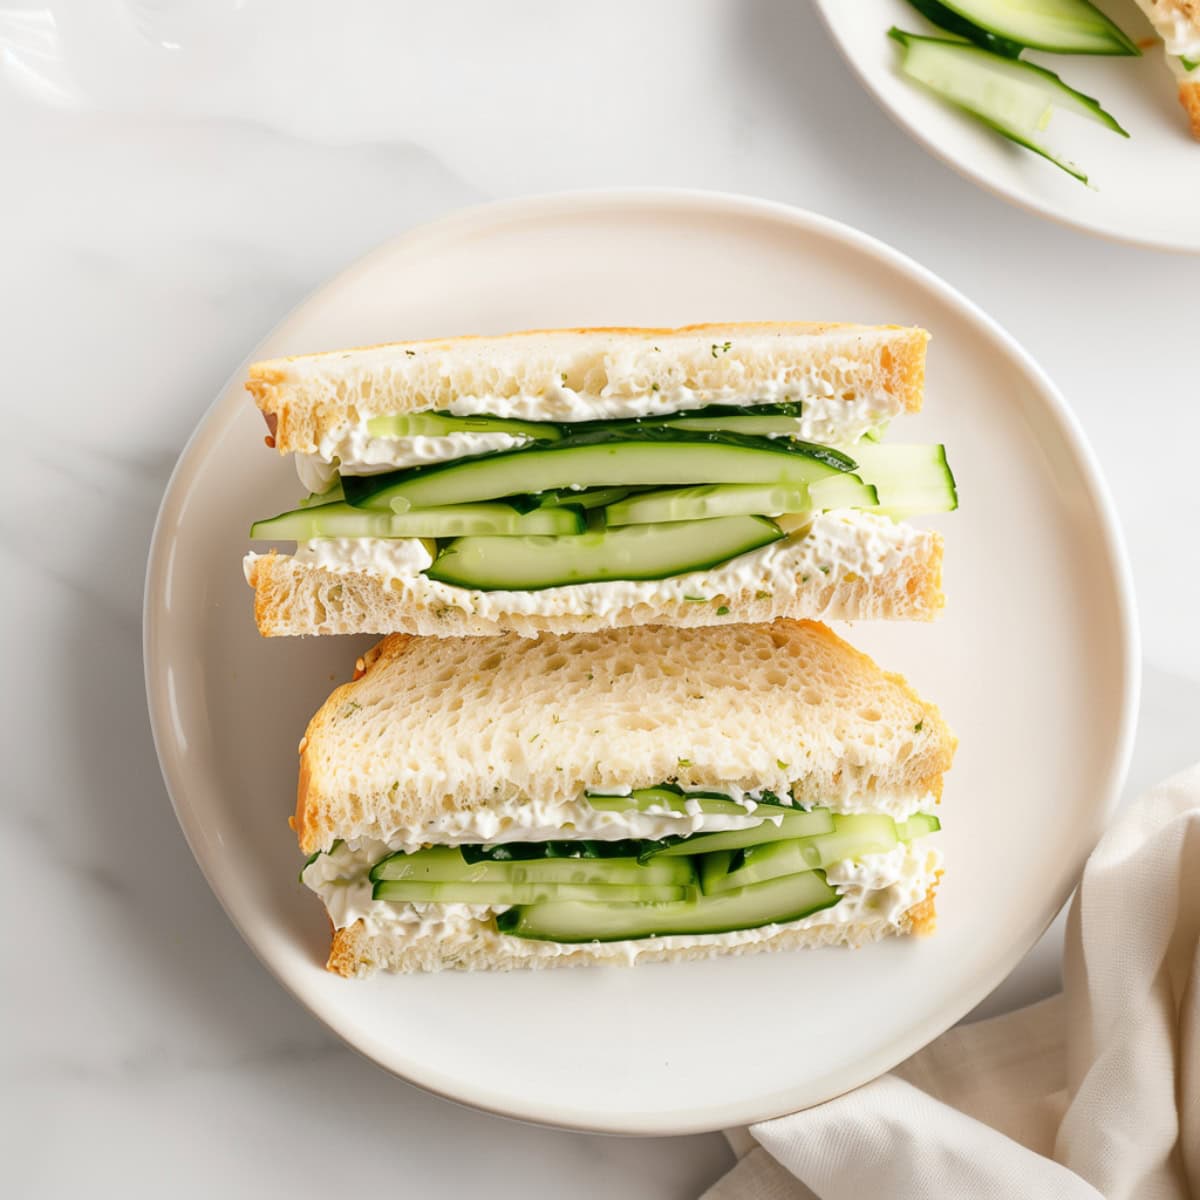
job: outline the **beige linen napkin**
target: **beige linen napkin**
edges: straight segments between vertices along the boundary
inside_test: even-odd
[[[1095,848],[1068,915],[1063,994],[1017,1012],[953,1029],[888,1075],[826,1104],[729,1134],[735,1149],[747,1151],[733,1170],[705,1193],[705,1200],[857,1200],[962,1197],[983,1200],[1029,1197],[1185,1200],[1200,1190],[1200,764],[1154,789],[1120,817]]]

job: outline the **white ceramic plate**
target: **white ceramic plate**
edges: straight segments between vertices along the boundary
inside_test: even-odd
[[[1069,84],[1099,100],[1132,135],[1127,140],[1087,120],[1060,113],[1054,117],[1044,138],[1058,153],[1084,167],[1095,190],[1090,190],[1044,159],[1007,141],[899,75],[897,45],[885,35],[892,25],[921,34],[939,32],[903,0],[815,0],[835,40],[864,86],[904,130],[965,177],[1030,210],[1105,237],[1170,250],[1200,253],[1200,144],[1190,136],[1175,82],[1163,62],[1161,44],[1136,59],[1026,53],[1026,57],[1058,73]],[[1099,4],[1135,41],[1153,32],[1132,0],[1100,0]]]
[[[942,809],[947,866],[936,938],[887,942],[858,952],[827,950],[664,966],[343,980],[322,970],[329,932],[320,903],[295,880],[301,859],[285,822],[293,804],[297,743],[309,717],[368,642],[359,639],[261,640],[240,566],[250,520],[294,504],[299,489],[291,466],[263,448],[263,422],[241,389],[242,368],[200,423],[167,488],[146,579],[145,642],[148,699],[163,771],[185,834],[212,887],[253,949],[302,1003],[362,1053],[425,1089],[496,1112],[556,1125],[626,1133],[684,1133],[751,1121],[824,1100],[888,1070],[967,1012],[1017,964],[1063,903],[1116,795],[1129,748],[1137,680],[1131,597],[1115,524],[1086,445],[1054,387],[1004,333],[948,286],[888,247],[825,218],[752,200],[710,194],[643,192],[557,196],[472,210],[417,230],[381,248],[318,291],[255,350],[255,358],[403,338],[564,326],[803,318],[920,324],[933,331],[926,410],[900,436],[946,441],[961,487],[961,511],[945,518],[948,612],[934,626],[857,626],[852,637],[939,702],[962,740]]]

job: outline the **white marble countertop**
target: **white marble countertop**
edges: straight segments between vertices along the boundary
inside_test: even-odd
[[[698,1193],[732,1161],[720,1135],[674,1140],[607,1139],[524,1127],[433,1100],[357,1058],[303,1012],[256,963],[206,887],[175,824],[151,746],[142,685],[140,614],[146,548],[160,493],[192,426],[240,358],[294,304],[331,273],[391,234],[464,204],[536,191],[615,185],[680,185],[746,192],[811,208],[855,225],[908,252],[979,302],[1042,362],[1078,412],[1111,484],[1137,576],[1145,654],[1144,706],[1126,797],[1200,755],[1196,449],[1200,444],[1197,307],[1200,261],[1104,243],[1015,210],[962,180],[907,140],[858,88],[806,6],[768,0],[336,6],[259,0],[84,0],[49,5],[0,3],[0,143],[4,165],[0,306],[6,351],[5,417],[21,451],[10,456],[0,545],[8,584],[0,599],[5,634],[7,803],[16,853],[5,872],[4,1162],[12,1196],[127,1195],[317,1196],[368,1182],[425,1195],[689,1197]],[[1055,931],[985,1007],[995,1012],[1057,986]]]

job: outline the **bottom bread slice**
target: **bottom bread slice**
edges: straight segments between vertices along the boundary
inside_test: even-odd
[[[404,973],[456,970],[503,970],[595,965],[633,965],[644,962],[692,960],[765,951],[836,946],[859,947],[890,935],[929,934],[936,926],[935,894],[941,874],[939,870],[924,899],[892,920],[884,918],[847,923],[800,923],[740,931],[737,941],[724,934],[650,938],[623,942],[561,943],[533,941],[498,933],[490,920],[474,920],[450,940],[439,931],[415,935],[369,930],[362,919],[335,931],[327,969],[345,977],[366,977],[380,970]]]
[[[363,570],[341,570],[274,553],[246,557],[245,576],[255,591],[255,617],[263,636],[407,633],[420,636],[489,636],[509,631],[528,636],[650,624],[683,627],[741,623],[766,623],[779,618],[837,620],[877,619],[932,620],[942,609],[942,540],[939,534],[861,512],[820,514],[806,536],[787,539],[713,569],[661,580],[572,585],[526,592],[478,591],[444,585],[419,574],[389,579]]]

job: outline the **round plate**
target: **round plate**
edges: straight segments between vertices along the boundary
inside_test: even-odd
[[[1200,220],[1196,198],[1200,191],[1200,143],[1190,136],[1186,116],[1177,99],[1177,86],[1163,60],[1162,45],[1146,50],[1141,58],[1056,55],[1026,52],[1026,56],[1058,74],[1073,87],[1100,100],[1131,135],[1127,140],[1085,119],[1057,112],[1044,136],[1048,146],[1083,168],[1093,185],[1091,190],[1046,160],[1008,141],[899,74],[899,47],[885,34],[892,25],[916,33],[938,35],[939,31],[903,0],[817,0],[817,6],[842,52],[866,88],[896,122],[926,148],[969,179],[1027,209],[1104,237],[1170,250],[1200,253]],[[1149,26],[1132,0],[1100,4],[1134,40],[1150,34]]]
[[[145,655],[150,712],[165,778],[186,836],[209,882],[251,947],[302,1003],[364,1055],[426,1089],[494,1112],[576,1129],[647,1134],[687,1133],[752,1121],[825,1100],[887,1070],[960,1018],[1011,970],[1061,907],[1114,799],[1129,751],[1137,676],[1132,600],[1115,524],[1089,451],[1057,392],[1030,359],[984,315],[931,274],[877,241],[821,217],[753,200],[711,194],[640,192],[556,196],[475,209],[412,232],[378,250],[318,291],[253,352],[255,358],[395,339],[553,327],[803,318],[920,324],[933,331],[925,413],[904,421],[903,440],[945,440],[961,486],[962,509],[936,522],[946,533],[948,611],[935,625],[859,625],[850,636],[941,704],[962,742],[942,808],[947,865],[936,937],[888,941],[857,952],[822,950],[644,967],[342,979],[323,970],[329,930],[319,902],[296,881],[301,860],[285,821],[293,805],[298,742],[308,720],[369,639],[259,639],[240,565],[251,520],[292,506],[300,492],[291,465],[263,447],[264,424],[235,377],[198,426],[169,484],[154,537],[145,596]]]

